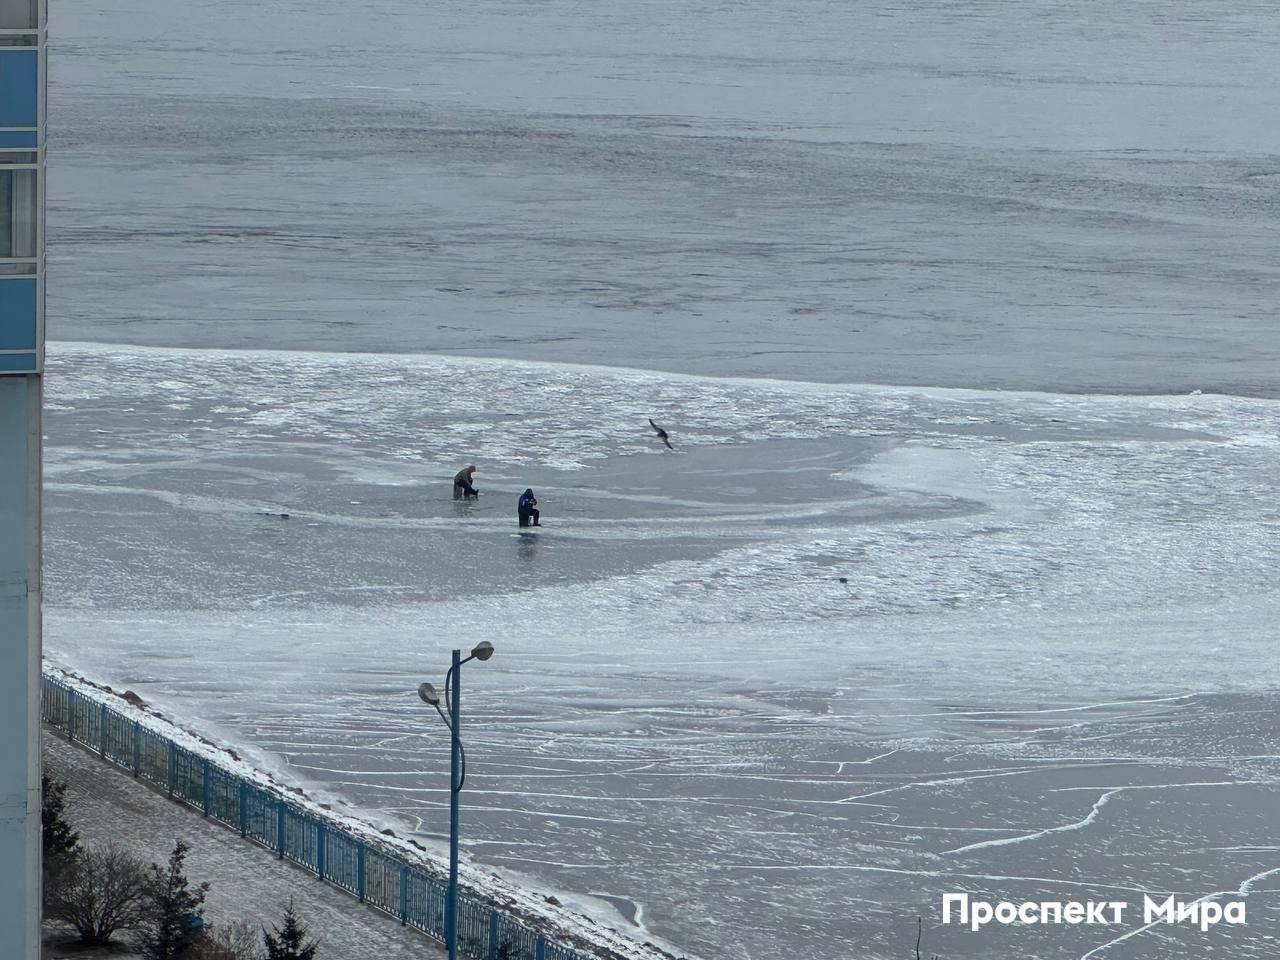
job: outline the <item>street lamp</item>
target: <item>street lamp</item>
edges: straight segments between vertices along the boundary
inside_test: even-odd
[[[418,686],[418,695],[423,701],[434,708],[451,732],[450,849],[450,863],[445,912],[445,933],[449,960],[457,960],[458,874],[459,796],[465,780],[465,754],[460,737],[460,666],[474,659],[486,662],[495,651],[490,642],[482,641],[473,648],[469,656],[462,660],[460,650],[452,650],[452,664],[445,678],[445,703],[449,712],[448,717],[441,708],[441,698],[433,685],[426,681]]]

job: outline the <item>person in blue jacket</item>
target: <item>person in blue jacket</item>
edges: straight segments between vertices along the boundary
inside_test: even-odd
[[[518,511],[519,523],[520,527],[531,526],[540,526],[540,511],[536,509],[538,502],[531,488],[525,490],[518,500]]]

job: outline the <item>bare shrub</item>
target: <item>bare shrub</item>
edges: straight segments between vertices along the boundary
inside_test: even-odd
[[[206,927],[204,936],[195,946],[190,956],[194,960],[259,960],[260,956],[258,928],[247,921],[241,920],[230,923],[222,923]]]
[[[108,942],[115,933],[136,928],[141,922],[146,901],[147,878],[144,864],[117,843],[89,844],[61,870],[56,887],[49,891],[49,916],[72,925],[84,945],[100,945]]]

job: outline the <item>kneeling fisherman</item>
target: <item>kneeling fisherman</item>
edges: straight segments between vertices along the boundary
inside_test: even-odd
[[[478,492],[473,484],[472,477],[477,468],[473,465],[469,465],[457,473],[454,478],[453,499],[478,498]]]
[[[538,502],[531,488],[521,495],[518,501],[518,515],[520,527],[533,526],[540,526],[540,511],[536,509]]]

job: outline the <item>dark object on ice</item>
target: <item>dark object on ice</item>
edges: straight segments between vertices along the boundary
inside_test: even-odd
[[[674,450],[674,448],[670,442],[667,432],[659,426],[650,418],[649,418],[648,422],[665,445],[670,449]]]
[[[458,472],[454,477],[453,494],[453,499],[478,498],[478,490],[473,486],[472,477],[477,468],[474,464],[466,467]]]
[[[848,583],[848,579],[847,578],[842,576],[838,578],[839,582],[843,584],[847,584]]]
[[[518,518],[520,527],[535,526],[540,526],[540,511],[536,509],[538,502],[531,488],[521,495],[518,501]]]
[[[145,705],[144,699],[135,692],[131,690],[126,690],[121,696],[125,701],[136,707],[141,707]]]
[[[290,519],[290,514],[286,513],[280,513],[268,511],[258,511],[258,515],[286,519]]]
[[[552,895],[548,895],[543,898],[549,904],[555,906],[560,906],[562,902]]]

